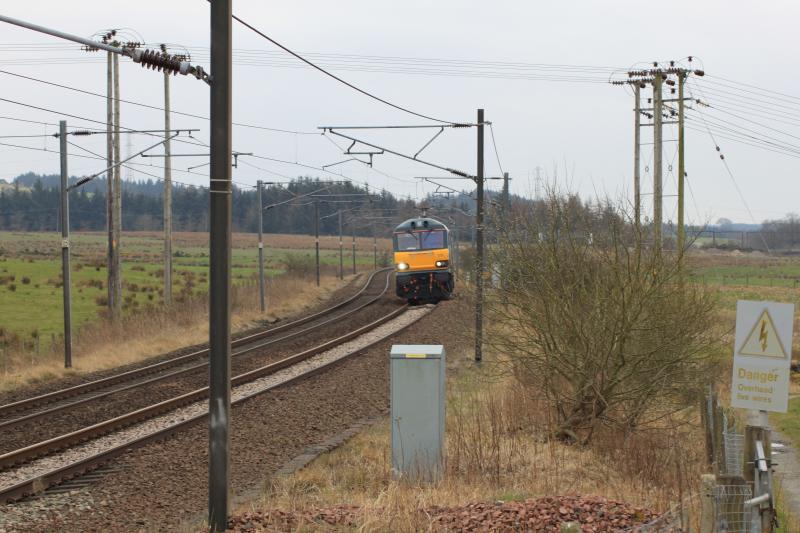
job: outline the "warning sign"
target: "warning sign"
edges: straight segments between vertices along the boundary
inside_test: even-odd
[[[775,329],[774,324],[768,310],[765,309],[751,331],[739,352],[740,354],[744,355],[766,357],[773,357],[783,359],[788,356]]]
[[[793,304],[746,301],[737,301],[736,335],[734,357],[731,406],[768,411],[786,412],[788,405],[788,396],[794,309]]]

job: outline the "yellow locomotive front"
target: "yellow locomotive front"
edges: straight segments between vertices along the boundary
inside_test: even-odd
[[[396,295],[411,302],[435,301],[449,298],[452,293],[454,286],[449,254],[449,232],[445,225],[433,218],[417,218],[407,220],[395,228],[393,236],[394,248],[394,258],[396,273]]]

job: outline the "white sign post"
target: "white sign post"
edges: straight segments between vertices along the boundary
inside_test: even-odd
[[[733,372],[731,391],[731,406],[762,411],[787,412],[788,403],[794,310],[793,304],[739,300],[737,304],[737,309]]]

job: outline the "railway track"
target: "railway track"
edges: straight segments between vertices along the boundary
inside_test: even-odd
[[[192,361],[180,367],[175,368],[101,392],[96,392],[54,404],[0,424],[0,471],[29,460],[58,450],[59,436],[76,433],[87,439],[82,431],[88,428],[95,428],[87,434],[93,439],[105,432],[113,431],[194,401],[199,397],[197,393],[207,382],[207,357],[199,362]],[[318,319],[310,326],[305,318],[299,327],[281,329],[281,333],[270,335],[265,340],[263,332],[247,338],[260,338],[241,347],[233,353],[232,366],[233,373],[243,375],[243,380],[254,379],[265,365],[296,351],[302,351],[313,343],[335,337],[371,320],[386,306],[397,307],[381,299],[388,289],[391,273],[387,271],[385,276],[379,272],[369,278],[358,294],[344,302],[350,304],[345,307],[339,305],[312,316]],[[133,412],[139,413],[138,420],[128,415]],[[50,443],[42,448],[41,443]]]
[[[205,367],[209,350],[206,348],[97,380],[0,405],[0,431],[7,431],[14,426],[57,413],[66,409],[101,399],[120,392],[178,377]],[[391,273],[389,269],[382,269],[372,273],[358,292],[352,296],[326,309],[294,321],[236,339],[232,343],[233,357],[238,357],[264,347],[298,337],[325,326],[336,320],[349,316],[374,303],[386,293]],[[375,296],[370,294],[370,287],[378,282],[379,293]],[[387,272],[386,281],[381,287],[379,274]],[[309,323],[314,324],[302,329],[296,329]],[[278,336],[266,342],[260,341]]]
[[[106,434],[121,424],[130,425],[144,418],[185,406],[185,413],[179,421],[169,421],[143,432],[136,432],[129,428],[130,436],[95,453],[74,454],[71,458],[62,461],[49,457],[43,460],[52,463],[46,468],[31,471],[23,476],[14,474],[14,470],[0,474],[0,501],[14,501],[39,493],[50,487],[105,465],[129,450],[155,441],[162,440],[207,417],[207,405],[197,403],[208,397],[208,388],[203,388],[148,408],[148,414],[141,410],[127,414],[119,420],[110,420],[103,423],[105,427],[91,427],[38,444],[28,450],[17,450],[18,457],[32,458],[49,450],[66,448],[77,445],[99,434]],[[404,305],[385,314],[378,319],[337,338],[234,377],[232,381],[234,396],[232,404],[237,405],[265,392],[302,381],[326,369],[342,360],[392,336],[426,314],[430,309],[416,308],[409,313],[408,306]],[[153,419],[145,424],[155,424]]]
[[[0,473],[0,501],[13,501],[40,492],[46,488],[104,465],[126,451],[153,441],[164,439],[186,427],[207,417],[205,406],[198,413],[198,404],[208,397],[208,387],[203,387],[136,411],[7,453],[0,456],[0,464],[7,471]],[[394,310],[367,324],[336,338],[262,366],[236,375],[231,381],[235,391],[243,390],[232,403],[237,404],[269,390],[305,379],[342,359],[378,342],[399,330],[394,330],[381,336],[372,333],[373,337],[367,344],[359,347],[353,352],[319,364],[312,362],[317,355],[322,357],[375,330],[380,330],[387,323],[406,313],[407,305]],[[194,414],[188,415],[176,422],[171,421],[154,430],[139,434],[116,445],[111,445],[99,452],[63,461],[50,455],[65,449],[64,455],[72,452],[71,447],[89,446],[105,435],[107,439],[126,431],[136,429],[135,424],[143,425],[155,423],[160,415],[164,418],[181,409],[194,409]],[[49,461],[56,466],[37,471],[28,478],[20,479],[19,471],[34,462]],[[264,386],[254,386],[260,381],[274,379],[282,372],[291,372],[289,377]],[[386,288],[391,277],[387,276]]]

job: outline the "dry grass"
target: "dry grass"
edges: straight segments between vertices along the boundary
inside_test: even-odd
[[[175,304],[174,309],[151,307],[127,316],[116,326],[107,321],[98,321],[86,326],[74,335],[72,369],[63,369],[63,346],[34,356],[27,352],[7,352],[3,354],[0,376],[0,391],[7,390],[64,376],[85,373],[117,367],[169,352],[183,347],[208,342],[207,296],[198,295]],[[331,293],[348,282],[348,278],[343,282],[332,276],[322,277],[320,289],[304,278],[286,274],[271,279],[268,287],[267,314],[261,314],[258,304],[258,288],[253,286],[233,287],[233,304],[232,327],[233,332],[296,314],[316,305],[330,297]]]
[[[423,510],[432,506],[454,506],[476,501],[515,500],[547,495],[574,494],[607,496],[662,511],[691,492],[701,469],[700,448],[695,449],[687,443],[701,441],[697,428],[691,425],[628,437],[610,432],[605,433],[590,447],[570,446],[545,438],[543,412],[509,379],[491,379],[463,368],[448,380],[446,468],[442,481],[433,485],[413,485],[392,479],[389,421],[385,420],[358,435],[342,447],[321,456],[300,472],[271,480],[261,500],[249,504],[248,508],[273,508],[287,511],[348,504],[361,507],[360,531],[425,531],[431,528]],[[317,526],[307,525],[301,531],[315,530]]]

